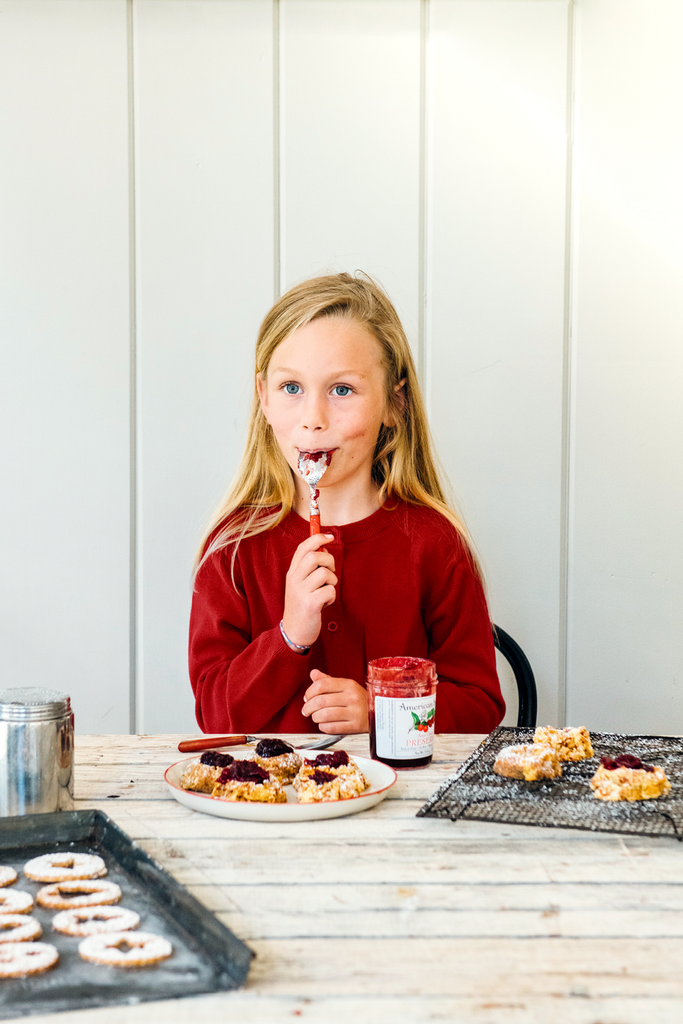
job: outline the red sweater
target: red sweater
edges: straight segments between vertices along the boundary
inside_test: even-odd
[[[497,676],[490,622],[483,592],[458,533],[444,517],[431,509],[398,503],[383,507],[367,519],[340,527],[322,527],[336,538],[325,546],[334,557],[338,582],[336,602],[322,611],[322,631],[308,655],[295,654],[284,642],[278,628],[284,609],[285,577],[296,547],[309,535],[309,523],[293,512],[277,527],[240,543],[235,563],[235,587],[231,579],[231,547],[212,554],[197,573],[190,623],[189,664],[199,726],[204,732],[271,733],[310,733],[317,726],[300,713],[312,668],[364,684],[367,661],[384,656],[413,656],[434,659],[438,672],[436,732],[487,733],[501,721],[505,708]]]

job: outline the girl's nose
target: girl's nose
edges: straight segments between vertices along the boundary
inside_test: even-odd
[[[302,409],[302,425],[305,429],[314,430],[322,430],[326,429],[328,425],[327,414],[324,398],[314,394],[309,394],[307,397]]]

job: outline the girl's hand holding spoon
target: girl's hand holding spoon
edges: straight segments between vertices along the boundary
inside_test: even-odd
[[[334,572],[334,557],[322,546],[334,539],[334,535],[317,534],[308,538],[299,545],[295,552],[286,577],[285,601],[282,627],[287,637],[297,646],[308,647],[319,637],[322,624],[321,612],[323,608],[333,603],[336,597],[337,578]]]

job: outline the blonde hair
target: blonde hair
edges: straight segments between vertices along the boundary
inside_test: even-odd
[[[437,463],[411,349],[396,310],[385,292],[368,275],[342,273],[305,280],[291,289],[277,301],[260,325],[255,354],[255,382],[245,452],[231,485],[205,532],[195,564],[197,569],[210,554],[234,543],[233,562],[239,541],[277,526],[291,511],[296,493],[293,474],[262,411],[256,386],[257,374],[265,381],[271,358],[277,346],[299,328],[323,317],[348,320],[366,328],[378,341],[386,374],[386,406],[396,426],[382,426],[377,440],[371,476],[379,488],[380,504],[389,498],[431,508],[442,514],[461,536],[478,576],[482,575],[472,539],[461,516],[447,499]]]

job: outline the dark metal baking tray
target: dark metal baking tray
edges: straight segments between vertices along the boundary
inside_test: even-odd
[[[80,939],[52,931],[51,920],[55,912],[36,906],[33,912],[43,926],[42,940],[57,946],[60,960],[52,970],[20,979],[0,980],[0,1019],[101,1006],[181,997],[239,988],[246,980],[253,953],[144,851],[105,814],[94,810],[20,816],[0,819],[0,863],[15,867],[20,877],[12,888],[28,891],[34,896],[42,884],[29,881],[22,872],[27,859],[57,850],[99,854],[108,868],[107,878],[120,886],[123,895],[119,904],[140,914],[140,929],[165,936],[172,942],[174,953],[168,960],[144,969],[125,969],[95,965],[80,959],[77,949]]]
[[[418,812],[418,816],[476,819],[506,823],[673,837],[683,840],[683,739],[677,737],[591,733],[595,757],[578,762],[563,762],[562,778],[531,783],[502,777],[493,772],[493,765],[499,751],[505,746],[533,742],[534,729],[518,727],[499,727],[488,736],[453,776],[446,780]],[[672,786],[669,795],[657,799],[634,802],[605,802],[595,798],[589,784],[602,756],[615,757],[622,753],[636,754],[644,762],[663,767]]]

